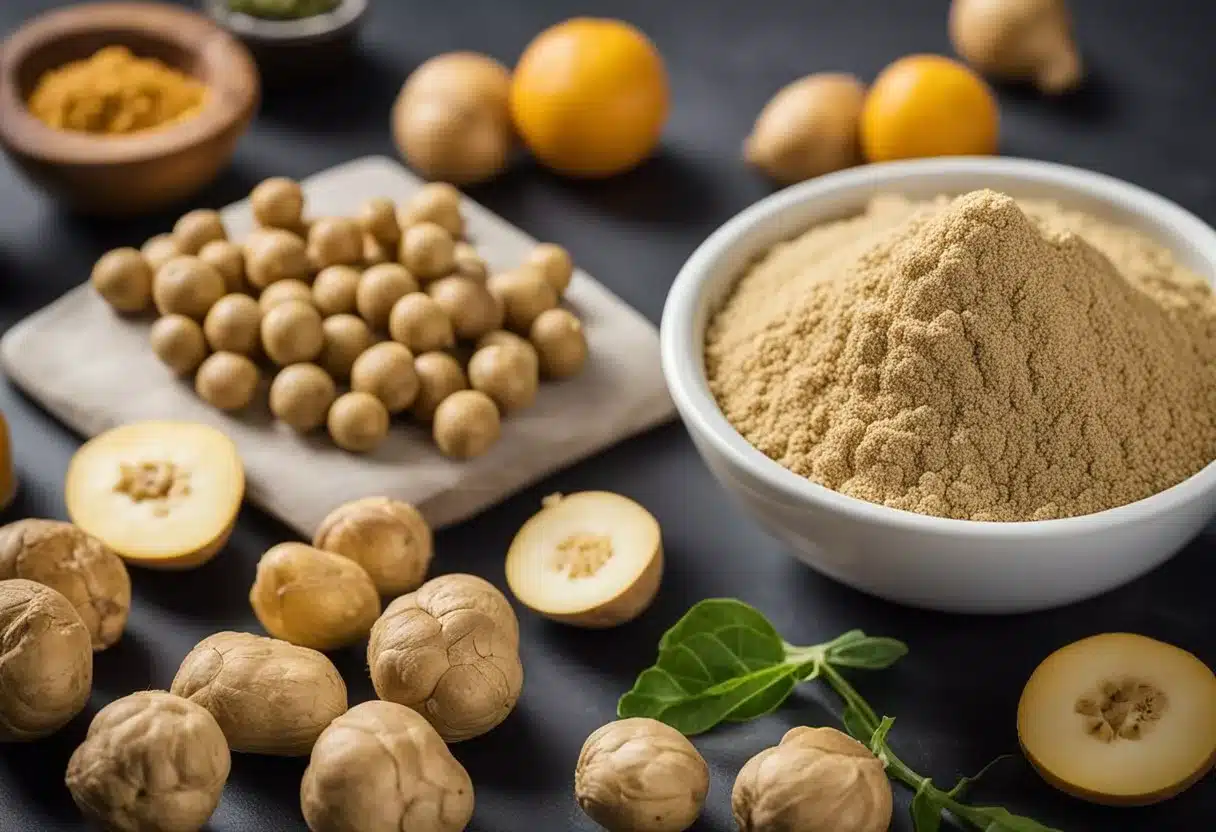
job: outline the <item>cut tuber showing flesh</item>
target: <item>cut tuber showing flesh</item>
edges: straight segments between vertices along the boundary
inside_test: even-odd
[[[573,625],[594,628],[612,627],[634,619],[650,605],[658,590],[664,568],[660,529],[656,519],[641,505],[616,493],[594,491],[547,497],[543,509],[520,528],[511,545],[506,560],[506,579],[513,594],[525,605],[545,617]]]
[[[203,424],[150,420],[119,427],[99,435],[82,446],[71,461],[66,480],[66,505],[73,523],[98,538],[133,565],[170,570],[189,569],[205,563],[223,547],[235,523],[245,488],[244,470],[234,444],[221,432]]]
[[[1018,708],[1018,732],[1025,755],[1047,781],[1063,791],[1089,801],[1109,805],[1145,805],[1171,798],[1199,780],[1216,762],[1216,675],[1197,658],[1184,650],[1144,636],[1124,633],[1108,633],[1083,639],[1054,652],[1038,666],[1025,686]]]

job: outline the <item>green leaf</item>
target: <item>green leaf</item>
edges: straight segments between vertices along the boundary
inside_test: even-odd
[[[783,647],[782,638],[765,616],[746,603],[733,599],[706,599],[696,604],[664,634],[659,645],[660,653],[698,633],[713,633],[731,628],[744,628],[753,631]]]
[[[978,772],[974,775],[961,777],[955,785],[947,794],[950,798],[961,799],[969,787],[983,777],[991,769],[1001,762],[1012,757],[1009,753],[999,756],[991,761]]]
[[[690,736],[704,732],[730,718],[733,713],[760,699],[762,709],[771,710],[781,703],[793,687],[787,683],[796,671],[796,665],[776,665],[745,676],[728,680],[695,696],[689,697],[666,708],[655,718]],[[777,695],[780,699],[773,701]]]
[[[873,736],[876,726],[871,725],[861,712],[851,706],[847,706],[842,715],[842,721],[848,734],[860,742],[868,743]]]
[[[1014,815],[1002,807],[968,807],[954,808],[954,813],[969,821],[984,832],[1063,832],[1061,830],[1046,826],[1030,818]]]
[[[787,699],[798,683],[812,680],[818,676],[818,665],[795,667],[790,675],[773,684],[769,689],[732,711],[727,719],[732,722],[745,722],[771,713]]]
[[[871,751],[877,756],[886,749],[886,738],[895,720],[890,717],[884,716],[881,722],[874,730],[868,740],[868,745]]]
[[[930,779],[925,779],[921,783],[911,802],[910,811],[915,832],[938,832],[942,823],[942,807],[937,798],[938,790],[933,787]]]
[[[646,717],[655,718],[671,705],[687,698],[688,694],[673,677],[661,668],[653,667],[645,670],[638,677],[633,688],[620,698],[617,710],[619,717]]]
[[[904,643],[892,638],[864,636],[842,643],[838,640],[828,648],[828,659],[834,666],[876,670],[887,668],[908,653],[908,648]]]

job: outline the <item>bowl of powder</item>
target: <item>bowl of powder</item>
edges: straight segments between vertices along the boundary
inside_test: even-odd
[[[802,183],[756,203],[715,232],[690,258],[671,288],[660,327],[664,371],[679,412],[708,467],[748,513],[806,563],[849,586],[900,603],[942,611],[1008,613],[1055,607],[1097,595],[1138,577],[1176,554],[1216,513],[1216,231],[1174,203],[1129,183],[1075,168],[1012,158],[954,158],[869,165]]]

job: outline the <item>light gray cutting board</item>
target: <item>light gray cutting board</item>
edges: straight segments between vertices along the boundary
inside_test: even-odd
[[[372,455],[353,455],[334,448],[323,431],[303,438],[270,417],[265,404],[266,379],[258,403],[239,416],[215,411],[195,395],[189,382],[177,381],[151,352],[148,342],[149,321],[129,321],[116,316],[86,283],[13,327],[0,343],[0,361],[11,380],[73,430],[90,437],[121,424],[150,419],[188,420],[214,425],[235,440],[247,473],[247,498],[308,537],[332,507],[362,496],[383,495],[412,502],[437,529],[464,520],[552,472],[675,416],[661,373],[657,332],[651,323],[580,269],[568,290],[566,302],[583,320],[591,354],[583,373],[568,381],[543,384],[534,407],[504,420],[502,438],[486,455],[464,463],[449,460],[437,452],[425,427],[395,423],[388,440]],[[365,200],[379,195],[404,202],[423,182],[387,157],[368,157],[323,172],[304,181],[308,215],[353,214]],[[536,241],[468,198],[463,206],[469,237],[495,271],[521,263]],[[239,240],[254,226],[245,200],[222,211],[231,238]]]

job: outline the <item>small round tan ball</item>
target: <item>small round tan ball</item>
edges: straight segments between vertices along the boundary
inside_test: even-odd
[[[397,245],[387,247],[365,232],[363,236],[363,264],[368,267],[395,261],[396,257]]]
[[[468,381],[464,370],[459,362],[452,356],[445,352],[436,351],[417,355],[414,362],[415,372],[419,381],[419,390],[410,411],[413,416],[421,421],[428,422],[434,418],[435,411],[441,402],[456,392],[468,389]]]
[[[426,293],[442,309],[449,319],[457,338],[463,340],[474,340],[489,332],[499,329],[503,325],[504,315],[501,304],[485,287],[484,283],[460,276],[452,275],[432,282],[426,286]]]
[[[230,352],[217,352],[208,357],[199,368],[195,380],[195,388],[200,397],[218,409],[225,411],[236,411],[245,408],[253,401],[260,378],[258,368],[248,357]]]
[[[526,357],[533,367],[539,378],[540,368],[539,357],[535,348],[529,340],[512,332],[505,330],[495,330],[478,339],[475,346],[477,350],[483,349],[489,346],[498,345],[507,346],[517,350]]]
[[[526,263],[539,269],[542,275],[560,297],[566,290],[572,278],[574,265],[570,254],[564,247],[551,243],[541,243],[535,247],[527,258]]]
[[[536,318],[530,329],[529,338],[539,357],[541,370],[545,377],[552,379],[565,379],[578,374],[586,363],[588,348],[586,337],[581,321],[569,309],[555,308],[544,312]]]
[[[398,210],[398,225],[403,230],[423,222],[432,222],[441,226],[455,239],[459,239],[464,233],[464,221],[460,211],[461,193],[455,186],[445,182],[432,182],[423,186]]]
[[[536,364],[528,353],[519,347],[504,344],[488,346],[478,350],[469,361],[468,376],[471,387],[489,396],[504,414],[524,409],[534,404],[539,385],[539,379]]]
[[[301,186],[293,180],[283,177],[274,177],[264,181],[254,188],[250,196],[251,206],[256,222],[263,227],[293,229],[297,228],[301,223],[304,209],[304,196]]]
[[[390,417],[388,411],[380,400],[368,393],[353,391],[340,395],[330,408],[327,420],[330,436],[338,447],[353,453],[369,453],[382,443],[387,436]]]
[[[179,248],[172,234],[164,233],[155,236],[146,241],[140,250],[148,264],[154,274],[167,262],[183,253]]]
[[[262,311],[257,301],[248,295],[234,293],[223,296],[209,311],[204,322],[203,329],[208,344],[213,351],[223,351],[252,356],[257,352],[260,341],[260,326]]]
[[[188,212],[174,224],[173,237],[180,251],[184,254],[197,255],[207,243],[227,239],[227,234],[220,215],[214,210],[199,209]]]
[[[241,247],[227,240],[216,240],[206,243],[198,254],[199,259],[211,266],[218,272],[224,280],[227,292],[232,293],[243,291],[245,286],[245,268],[244,253]]]
[[[357,218],[357,222],[365,233],[384,246],[389,247],[395,246],[400,242],[401,230],[397,222],[396,207],[392,200],[382,197],[377,197],[365,202],[361,208]]]
[[[426,294],[419,292],[413,292],[402,297],[394,305],[389,316],[389,332],[393,340],[405,345],[415,354],[446,349],[455,345],[455,335],[451,321],[440,305]]]
[[[215,269],[193,256],[182,255],[172,259],[160,268],[153,279],[153,298],[158,312],[163,315],[180,314],[201,321],[216,301],[226,293],[223,279]]]
[[[172,314],[159,318],[152,326],[150,332],[150,341],[154,354],[178,376],[187,376],[194,372],[208,355],[205,335],[201,326],[194,320],[181,315]]]
[[[487,289],[502,303],[506,327],[521,334],[527,334],[533,322],[542,312],[557,306],[559,298],[556,291],[535,267],[524,266],[520,268],[492,275],[487,281]]]
[[[413,274],[423,281],[436,279],[450,274],[455,269],[454,250],[455,243],[452,236],[441,226],[433,222],[422,222],[405,229],[400,244],[400,262]]]
[[[280,280],[291,279],[306,280],[310,273],[311,265],[304,239],[289,231],[278,229],[266,229],[246,244],[246,276],[249,283],[257,289],[263,289]]]
[[[457,241],[454,247],[454,268],[457,275],[484,284],[488,274],[488,266],[484,259],[470,243],[463,241]]]
[[[317,220],[311,225],[308,235],[308,248],[313,265],[318,269],[333,265],[351,265],[361,263],[363,255],[363,231],[355,220],[345,217],[326,217]]]
[[[351,389],[373,395],[383,403],[390,414],[401,413],[412,404],[419,390],[419,382],[413,366],[414,357],[408,348],[398,343],[389,341],[372,346],[355,359],[351,372]]]
[[[321,270],[314,280],[312,287],[312,301],[323,316],[354,313],[356,309],[356,296],[360,278],[360,272],[351,266],[343,265],[334,265]]]
[[[275,377],[269,390],[269,407],[274,416],[297,432],[303,433],[311,431],[325,424],[329,409],[337,397],[337,391],[334,379],[319,366],[309,363],[299,363],[283,368]]]
[[[289,300],[275,306],[263,314],[261,325],[261,340],[266,356],[281,366],[312,361],[318,357],[324,345],[324,336],[320,314],[311,304],[300,300]]]
[[[350,314],[340,314],[325,318],[322,325],[324,343],[318,362],[335,380],[344,381],[348,379],[355,360],[374,343],[374,336],[367,324],[362,319]]]
[[[356,291],[356,307],[359,314],[375,331],[383,331],[387,330],[392,309],[398,300],[408,294],[419,290],[418,282],[404,267],[396,263],[385,263],[368,268],[361,277]]]
[[[116,311],[125,314],[135,314],[143,312],[150,307],[152,296],[153,272],[142,254],[134,248],[124,247],[107,252],[96,263],[91,273],[91,284],[100,296]]]
[[[265,288],[259,296],[258,303],[263,313],[267,312],[279,304],[289,301],[300,301],[313,306],[314,296],[312,288],[304,281],[296,279],[284,279],[276,282]]]
[[[501,423],[498,408],[489,396],[477,390],[461,390],[450,395],[441,402],[435,411],[432,429],[434,439],[440,451],[447,456],[457,459],[470,459],[483,454],[500,439]]]

